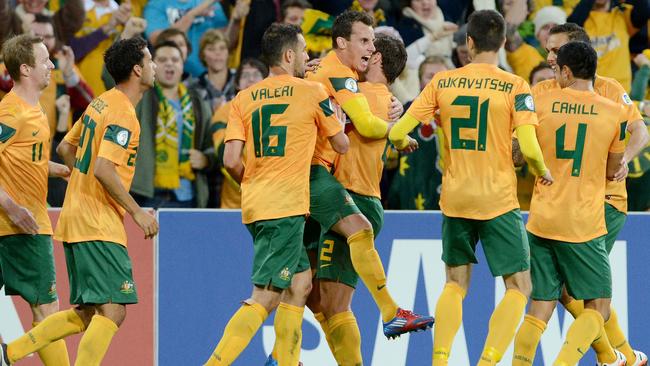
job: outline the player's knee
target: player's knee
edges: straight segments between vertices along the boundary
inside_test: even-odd
[[[52,303],[44,304],[32,305],[32,311],[35,322],[39,322],[43,320],[47,317],[59,311],[59,305],[58,300],[53,301]]]
[[[122,324],[126,317],[126,306],[118,304],[106,304],[98,307],[97,311],[99,315],[101,315],[109,319],[115,323],[118,327]]]
[[[522,272],[519,272],[505,277],[505,284],[507,289],[512,289],[516,290],[520,292],[527,297],[530,297],[532,290],[532,282],[530,276],[530,271],[526,271]]]

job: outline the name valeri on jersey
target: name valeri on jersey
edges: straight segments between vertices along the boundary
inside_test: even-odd
[[[448,78],[442,78],[438,80],[437,89],[452,88],[477,89],[486,89],[495,90],[508,93],[512,92],[513,88],[513,84],[502,80],[490,78],[478,78],[456,77],[452,77]]]
[[[251,97],[253,101],[276,98],[288,96],[293,96],[293,86],[282,86],[272,90],[267,88],[257,89],[251,91]]]

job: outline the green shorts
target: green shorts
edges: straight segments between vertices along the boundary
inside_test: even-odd
[[[310,175],[310,216],[320,224],[322,232],[327,232],[332,226],[345,217],[360,213],[359,209],[355,204],[351,196],[338,180],[322,166],[318,165],[312,165]]]
[[[613,206],[608,203],[605,203],[605,218],[607,230],[608,232],[605,237],[605,244],[608,255],[610,253],[614,245],[617,238],[625,223],[627,216],[625,213],[619,211]]]
[[[309,262],[303,242],[305,220],[304,216],[294,216],[284,218],[259,221],[246,225],[254,240],[254,255],[253,270],[251,278],[253,285],[264,287],[270,284],[274,287],[284,289],[290,287],[293,275],[305,271],[310,268]]]
[[[0,289],[4,286],[6,295],[19,295],[30,304],[47,304],[58,300],[56,289],[56,277],[51,236],[45,235],[16,234],[0,237]]]
[[[332,231],[329,231],[322,235],[319,242],[318,270],[315,278],[339,282],[349,286],[355,288],[358,281],[358,276],[352,264],[349,246],[345,237],[339,235]],[[373,228],[374,236],[377,237],[383,226],[384,213],[380,200],[375,197],[360,195],[353,192],[349,192],[360,211],[370,222]]]
[[[134,304],[138,302],[136,287],[133,279],[131,262],[126,247],[116,243],[104,241],[88,241],[73,243],[64,243],[64,248],[70,285],[70,304],[105,304],[109,303],[124,304]]]
[[[319,242],[321,234],[321,228],[319,223],[310,216],[306,219],[303,239],[303,243],[307,251],[317,251],[319,246]]]
[[[492,275],[496,277],[524,271],[530,269],[530,256],[528,240],[519,208],[515,209],[489,220],[478,220],[462,218],[449,217],[443,214],[442,236],[443,244],[442,260],[450,267],[474,263],[478,263],[475,253],[477,244],[480,239]]]
[[[578,300],[586,300],[602,298],[612,298],[612,283],[610,266],[607,252],[605,246],[605,235],[583,243],[571,243],[542,238],[528,232],[531,249],[531,273],[533,288],[531,298],[535,300],[548,301],[561,299],[562,287],[566,286],[569,295]]]

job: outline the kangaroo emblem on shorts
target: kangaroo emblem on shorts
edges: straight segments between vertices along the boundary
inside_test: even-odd
[[[125,294],[129,294],[134,292],[134,285],[132,282],[128,281],[124,281],[121,286],[120,288],[120,292]]]
[[[285,267],[280,273],[280,279],[285,280],[283,281],[287,281],[290,279],[291,273],[288,269],[288,267]]]

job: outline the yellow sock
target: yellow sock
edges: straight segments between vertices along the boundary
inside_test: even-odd
[[[101,315],[94,315],[79,344],[75,366],[99,366],[105,355],[109,347],[111,341],[119,327],[110,319]]]
[[[322,312],[318,312],[320,313],[315,313],[314,315],[316,319],[319,323],[325,335],[326,340],[331,351],[333,355],[334,353],[334,348],[331,341],[331,336],[330,331],[327,320]]]
[[[45,366],[69,366],[69,358],[67,349],[66,344],[64,340],[60,339],[60,340],[53,342],[37,351],[41,360]],[[31,327],[35,327],[41,322],[33,322]]]
[[[362,366],[361,345],[361,338],[360,333],[356,319],[354,315],[351,311],[346,311],[332,316],[328,321],[328,326],[331,331],[331,337],[334,348],[334,356],[339,366]]]
[[[570,303],[564,304],[565,309],[574,317],[574,319],[578,317],[582,312],[584,309],[584,301],[582,300],[578,300],[574,299],[569,302]]]
[[[230,366],[234,361],[245,348],[268,316],[266,309],[260,304],[255,303],[251,305],[245,304],[235,313],[226,326],[222,337],[205,366]]]
[[[274,348],[274,357],[278,362],[278,366],[294,366],[298,364],[300,358],[302,334],[301,330],[304,310],[304,307],[299,307],[284,303],[280,303],[275,316],[274,327],[276,338]]]
[[[379,256],[374,246],[374,236],[372,230],[363,230],[352,235],[347,239],[350,249],[350,254],[354,269],[358,274],[371,294],[381,313],[383,321],[387,322],[394,318],[397,312],[398,307],[386,288],[386,278],[383,266]]]
[[[604,328],[611,345],[625,355],[628,364],[631,365],[636,361],[636,356],[632,348],[625,337],[621,328],[619,324],[617,314],[613,306],[611,309],[610,316],[607,322],[605,322]]]
[[[485,344],[484,349],[478,364],[480,366],[495,365],[501,360],[502,356],[512,341],[525,309],[528,298],[520,291],[513,289],[508,289],[503,298],[492,314],[489,324],[489,329]]]
[[[618,358],[611,344],[603,327],[594,341],[592,342],[591,346],[594,350],[596,354],[598,362],[608,364],[613,362]]]
[[[514,350],[512,366],[531,366],[534,360],[536,351],[542,335],[545,330],[546,326],[545,322],[530,315],[526,315],[523,322],[518,331],[515,337],[514,344]]]
[[[602,316],[599,312],[592,309],[585,309],[576,319],[570,327],[567,334],[565,342],[558,356],[553,364],[555,366],[575,366],[588,350],[591,344],[598,336],[604,326],[604,321]]]
[[[436,306],[435,315],[433,354],[433,366],[446,366],[447,364],[453,340],[462,323],[462,302],[466,294],[465,290],[455,283],[447,283],[444,288]]]
[[[51,315],[41,322],[34,328],[8,345],[7,353],[10,363],[13,363],[64,337],[84,331],[85,327],[81,319],[73,309],[61,311]]]

